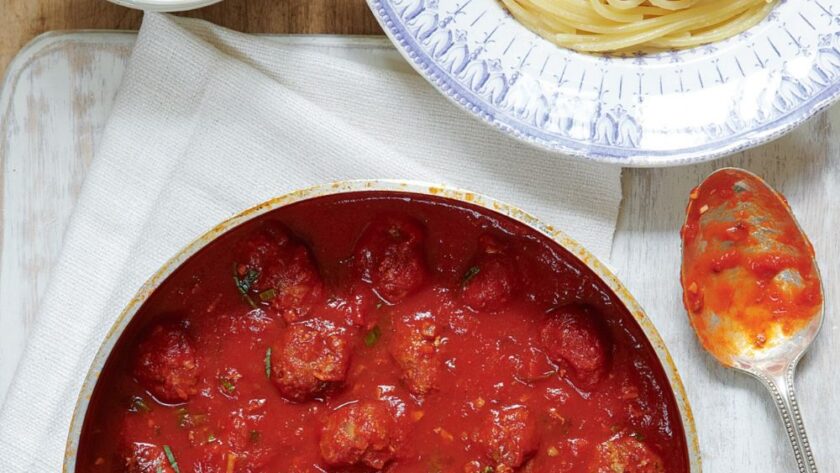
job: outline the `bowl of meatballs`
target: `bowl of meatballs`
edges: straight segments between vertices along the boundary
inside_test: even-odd
[[[699,473],[699,447],[687,397],[663,341],[634,299],[602,264],[571,238],[522,211],[488,197],[461,190],[398,181],[349,181],[318,186],[276,198],[225,221],[184,249],[148,280],[118,319],[93,362],[80,394],[68,439],[65,472],[189,473],[321,472],[494,473],[531,472],[609,473]]]

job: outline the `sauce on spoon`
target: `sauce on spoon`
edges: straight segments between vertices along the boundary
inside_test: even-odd
[[[807,326],[822,310],[821,286],[812,246],[797,224],[785,199],[756,176],[739,170],[724,169],[715,173],[691,192],[686,220],[681,232],[683,243],[683,260],[681,277],[684,304],[703,346],[724,364],[732,365],[735,358],[759,356]]]

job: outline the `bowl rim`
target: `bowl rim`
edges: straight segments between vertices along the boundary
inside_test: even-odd
[[[147,279],[114,321],[94,356],[79,393],[72,416],[65,449],[62,472],[75,473],[80,437],[92,394],[111,351],[128,325],[145,302],[166,279],[187,260],[222,235],[244,223],[259,217],[273,210],[306,200],[331,195],[361,192],[399,192],[439,197],[478,206],[510,218],[544,235],[566,250],[592,271],[608,286],[637,322],[654,351],[666,374],[680,414],[686,441],[690,473],[700,473],[702,469],[699,442],[693,415],[685,389],[675,364],[662,338],[639,304],[613,273],[592,254],[563,231],[516,207],[485,195],[455,187],[410,180],[371,179],[335,181],[298,190],[270,199],[238,213],[216,225],[181,249],[164,263],[151,277]]]
[[[111,2],[125,7],[147,11],[162,12],[175,12],[186,11],[200,8],[221,2],[223,0],[109,0]]]

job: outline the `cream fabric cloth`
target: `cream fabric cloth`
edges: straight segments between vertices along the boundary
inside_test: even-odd
[[[60,471],[70,418],[84,376],[103,337],[117,315],[146,278],[187,243],[223,219],[268,198],[317,183],[348,178],[405,178],[450,184],[485,193],[528,210],[567,231],[603,259],[608,256],[621,195],[619,168],[565,160],[524,146],[483,125],[450,103],[416,74],[364,65],[307,48],[279,46],[266,39],[243,35],[203,22],[156,14],[147,14],[114,108],[66,236],[64,249],[0,416],[0,471]]]

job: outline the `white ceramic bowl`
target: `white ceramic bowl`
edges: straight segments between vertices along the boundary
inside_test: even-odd
[[[112,350],[132,319],[145,302],[164,281],[188,259],[227,232],[244,223],[259,217],[273,210],[301,201],[323,196],[352,192],[371,192],[390,191],[435,196],[479,206],[522,223],[551,239],[588,267],[616,296],[637,322],[654,351],[667,377],[679,411],[685,435],[691,473],[701,473],[701,459],[697,434],[688,399],[675,365],[663,341],[652,323],[638,303],[616,277],[607,268],[582,246],[563,232],[517,208],[486,196],[463,190],[415,182],[388,180],[361,180],[329,183],[290,193],[255,206],[221,223],[184,248],[172,258],[146,282],[119,316],[101,345],[85,378],[72,418],[63,467],[64,473],[74,473],[80,437],[91,397],[99,377]]]
[[[693,163],[740,151],[780,136],[840,98],[840,0],[781,0],[765,21],[734,37],[701,47],[652,54],[622,55],[584,54],[556,46],[524,27],[507,12],[498,0],[367,0],[378,21],[403,55],[430,83],[468,112],[505,133],[540,148],[565,153],[585,159],[627,166],[664,166]]]
[[[131,8],[147,11],[166,12],[174,12],[191,10],[221,2],[221,0],[109,0],[114,3]]]

